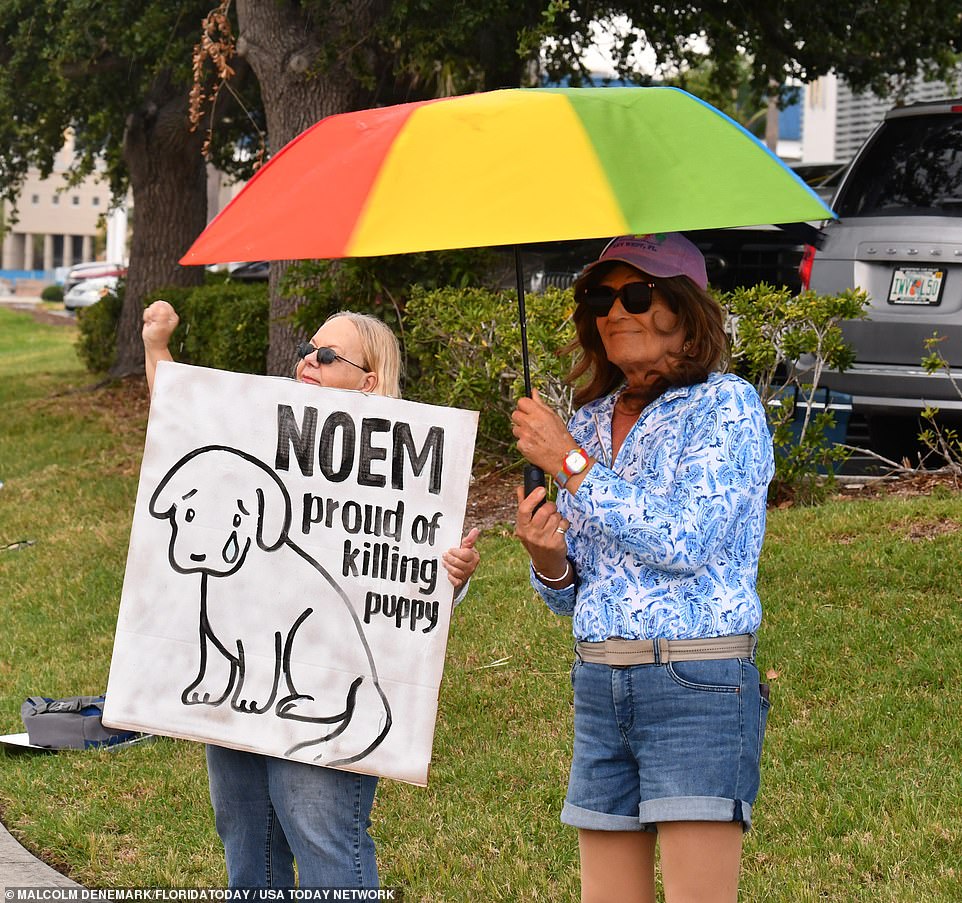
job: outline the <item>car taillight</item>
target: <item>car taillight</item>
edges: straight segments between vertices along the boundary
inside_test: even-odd
[[[810,284],[812,267],[816,250],[815,246],[811,245],[806,245],[799,267],[799,274],[803,290],[809,290]]]

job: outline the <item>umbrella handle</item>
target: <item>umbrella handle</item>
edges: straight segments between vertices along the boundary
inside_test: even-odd
[[[516,244],[514,250],[519,318],[520,327],[523,369],[525,392],[528,397],[532,397],[532,391],[527,342],[525,300],[523,269],[519,248]],[[532,464],[526,464],[523,471],[524,485],[524,493],[526,498],[536,487],[546,488],[546,481],[544,471]],[[541,506],[542,501],[534,510]]]
[[[544,471],[540,468],[532,464],[525,464],[523,472],[524,484],[524,494],[526,498],[537,487],[546,488],[546,480]],[[543,500],[535,509],[541,505]]]

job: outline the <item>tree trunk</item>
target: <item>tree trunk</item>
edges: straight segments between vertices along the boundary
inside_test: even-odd
[[[144,301],[152,291],[169,285],[191,286],[203,283],[203,267],[182,267],[178,262],[205,225],[207,208],[206,165],[201,153],[203,131],[188,132],[187,105],[188,86],[172,84],[167,73],[156,80],[142,108],[128,117],[124,139],[124,159],[129,171],[134,207],[134,223],[124,302],[117,333],[117,356],[111,375],[125,376],[144,371],[144,354],[141,336]]]
[[[769,97],[767,103],[766,125],[765,130],[765,144],[773,153],[777,153],[779,137],[779,125],[778,84],[772,81],[771,85],[772,93]]]
[[[367,94],[358,77],[359,56],[383,6],[383,0],[331,0],[322,20],[315,19],[298,4],[287,0],[236,0],[239,31],[237,50],[250,64],[259,81],[264,104],[271,154],[276,152],[298,134],[325,116],[364,107]],[[303,301],[297,297],[282,298],[278,287],[291,261],[274,261],[270,271],[270,324],[267,369],[271,375],[289,375],[297,342],[302,339],[289,323],[288,317]]]

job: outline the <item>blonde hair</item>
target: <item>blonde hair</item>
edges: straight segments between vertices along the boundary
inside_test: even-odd
[[[378,378],[373,394],[396,398],[400,398],[401,355],[399,342],[394,332],[381,320],[373,316],[349,311],[341,311],[328,318],[327,323],[338,318],[346,318],[353,323],[359,334],[364,358],[363,364],[366,369],[376,374]]]

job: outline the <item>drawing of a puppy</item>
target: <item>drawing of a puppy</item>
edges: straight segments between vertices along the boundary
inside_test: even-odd
[[[168,521],[171,531],[167,557],[172,568],[182,574],[200,574],[199,670],[180,697],[185,705],[219,706],[227,702],[237,712],[263,714],[273,709],[277,717],[319,725],[318,735],[287,750],[289,755],[301,748],[337,739],[338,759],[323,764],[342,765],[359,760],[381,743],[391,726],[390,706],[379,684],[375,664],[360,621],[344,591],[327,570],[289,539],[292,509],[287,490],[269,466],[242,451],[221,446],[207,446],[188,453],[170,469],[151,497],[149,509],[152,516]],[[312,663],[324,666],[324,686],[305,686],[292,671],[306,650],[312,650]]]

